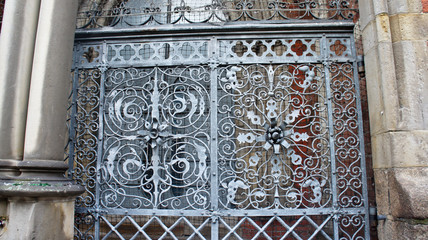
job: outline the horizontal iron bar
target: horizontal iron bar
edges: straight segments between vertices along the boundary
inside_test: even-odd
[[[331,208],[309,209],[265,209],[243,210],[221,210],[217,211],[203,210],[178,210],[170,209],[172,210],[162,209],[103,209],[99,210],[91,208],[76,208],[76,213],[80,213],[101,212],[102,214],[113,215],[121,215],[162,216],[198,216],[202,217],[223,216],[243,217],[246,216],[286,216],[319,215],[330,215],[334,214],[345,215],[364,215],[365,207],[359,208],[349,208],[337,209]]]
[[[162,66],[160,67],[169,67],[192,66],[204,66],[208,67],[208,64],[202,64],[190,61],[188,62],[186,61],[167,63],[160,64],[160,62],[148,61],[141,61],[141,63],[128,64],[127,62],[117,63],[113,62],[107,66],[110,68],[149,68]],[[323,59],[318,59],[315,61],[301,59],[299,60],[292,60],[286,58],[282,59],[275,59],[268,61],[249,61],[231,60],[226,63],[218,65],[219,67],[233,65],[260,65],[279,64],[277,65],[284,64],[314,64],[314,65],[323,63]],[[334,60],[329,61],[332,63],[342,63],[353,62],[357,59],[350,58],[346,58]],[[81,69],[94,69],[98,66],[87,66],[84,64],[78,64],[74,67]]]
[[[112,63],[107,66],[110,68],[149,68],[159,66],[166,67],[195,66],[209,66],[206,64],[198,64],[195,62],[191,62],[181,61],[180,63],[176,62],[170,63],[172,64],[165,63],[161,65],[159,62],[147,61],[143,61],[138,64],[132,64],[132,65],[125,63]],[[320,64],[324,61],[321,59],[317,59],[316,61],[306,60],[289,60],[285,58],[281,60],[277,59],[272,60],[267,63],[267,61],[245,61],[245,62],[237,60],[231,60],[226,64],[219,64],[219,66],[240,65],[254,65],[258,64],[262,65],[277,64]],[[345,60],[340,59],[340,60],[333,60],[330,62],[337,63],[341,63],[352,62],[356,59],[349,58]],[[78,64],[75,66],[80,69],[91,69],[98,68],[95,66],[85,66],[85,64],[80,65]]]
[[[265,35],[267,31],[273,33],[328,33],[332,32],[349,33],[353,33],[354,23],[348,20],[344,21],[323,20],[317,21],[301,21],[297,22],[272,21],[246,22],[233,22],[221,24],[208,23],[200,24],[163,25],[157,26],[150,26],[126,28],[105,27],[101,28],[88,30],[78,29],[75,33],[75,38],[77,41],[87,39],[99,39],[103,40],[110,39],[130,39],[138,37],[171,37],[171,33],[176,37],[181,35],[189,38],[192,34],[200,37],[203,36],[238,34],[251,32],[251,34],[261,34]]]
[[[103,42],[110,44],[123,44],[143,43],[157,42],[155,43],[164,42],[193,41],[208,41],[215,37],[218,41],[227,40],[266,40],[287,39],[291,40],[298,39],[311,39],[318,38],[320,39],[324,36],[331,38],[341,38],[345,37],[350,38],[353,33],[352,31],[340,32],[322,32],[312,31],[309,33],[305,32],[301,32],[298,30],[290,32],[280,31],[282,32],[270,31],[256,32],[249,30],[244,31],[235,32],[230,32],[226,35],[219,34],[215,32],[205,35],[201,35],[195,32],[195,34],[189,33],[178,36],[169,34],[168,36],[157,36],[153,38],[143,35],[135,37],[131,39],[111,38],[100,36],[102,40],[101,42],[99,38],[82,38],[76,41],[85,45],[91,44],[95,45],[99,45]]]

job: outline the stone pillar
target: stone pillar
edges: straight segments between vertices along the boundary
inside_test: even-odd
[[[379,238],[391,240],[400,239],[428,239],[428,94],[428,56],[427,51],[428,29],[428,14],[422,12],[422,0],[360,0],[361,27],[363,34],[364,53],[371,128],[374,172],[378,215],[386,216],[386,220],[379,220],[378,225]]]
[[[23,157],[24,139],[26,120],[28,97],[36,32],[40,5],[40,0],[17,0],[7,2],[2,21],[2,32],[0,35],[0,106],[1,111],[0,118],[0,181],[16,178],[20,173],[17,166]],[[7,199],[0,195],[0,221],[7,216]]]
[[[66,117],[68,98],[70,91],[71,75],[70,75],[72,59],[75,27],[75,21],[77,13],[77,1],[68,1],[42,0],[34,56],[34,61],[31,81],[24,150],[24,158],[26,173],[30,174],[32,168],[41,168],[46,169],[51,167],[55,169],[60,166],[58,162],[63,162],[64,156],[64,148],[66,141]]]
[[[26,56],[25,61],[31,61],[26,58],[33,59],[28,100],[28,110],[26,110],[25,137],[21,151],[22,161],[17,161],[16,168],[18,175],[11,177],[0,182],[0,196],[7,197],[6,215],[1,217],[6,218],[5,225],[0,231],[0,239],[73,239],[74,198],[83,191],[82,187],[74,185],[63,175],[68,166],[64,162],[64,148],[67,136],[67,131],[65,123],[68,97],[70,89],[70,71],[72,60],[72,50],[78,1],[41,0],[37,23],[37,31],[34,43],[34,55]],[[21,26],[4,19],[4,25],[13,24],[11,32],[20,31]],[[6,11],[8,11],[7,5],[11,2],[21,2],[14,0],[6,1]],[[38,0],[27,0],[27,4]],[[7,66],[7,71],[14,66]],[[7,114],[3,108],[2,115]],[[15,46],[12,42],[7,46]],[[12,90],[10,94],[16,94]],[[2,32],[2,36],[7,33]],[[17,51],[18,56],[21,51]]]
[[[27,110],[28,97],[32,66],[36,34],[39,12],[40,0],[18,0],[14,1],[7,1],[5,8],[3,19],[2,33],[0,35],[0,108],[2,112],[0,115],[0,179],[7,179],[19,175],[17,167],[18,161],[23,159],[24,139]]]

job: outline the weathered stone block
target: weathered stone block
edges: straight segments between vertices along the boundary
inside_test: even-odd
[[[376,197],[379,215],[387,215],[389,219],[428,219],[428,190],[428,167],[421,167],[417,168],[404,168],[382,169],[375,169],[376,193]]]
[[[421,219],[428,219],[428,167],[424,168],[399,168],[391,170],[390,185],[391,213],[394,217],[398,218]]]
[[[426,50],[427,46],[425,41],[401,41],[393,44],[398,91],[399,111],[399,122],[398,129],[403,130],[413,130],[428,129],[425,123],[424,117],[428,116],[428,112],[425,112],[428,104],[426,97],[428,90],[428,71],[427,64],[428,56]]]
[[[380,215],[390,215],[390,208],[389,201],[390,203],[389,194],[389,171],[386,169],[374,169],[375,189],[376,194],[377,210],[377,214]]]
[[[398,240],[424,240],[428,239],[428,224],[422,224],[417,221],[407,220],[402,220],[391,220],[381,221],[378,226],[379,239]]]
[[[410,13],[406,14],[400,14],[394,15],[390,17],[390,21],[392,41],[394,42],[406,40],[426,40],[428,35],[428,14],[423,14]]]
[[[365,53],[366,53],[376,47],[378,43],[385,42],[391,42],[390,26],[389,21],[389,16],[386,14],[380,14],[382,15],[377,15],[375,19],[364,26],[361,24],[364,48]]]
[[[392,61],[393,55],[392,47],[391,43],[379,43],[377,47],[366,53],[365,58],[365,64],[367,84],[367,91],[369,103],[369,110],[372,136],[392,129],[396,129],[398,116],[397,112],[399,108],[397,94],[397,85],[396,81],[394,61]]]
[[[391,30],[389,17],[390,16],[385,13],[386,14],[382,14],[376,15],[375,22],[376,20],[377,39],[378,42],[390,42],[391,40]]]
[[[74,199],[61,200],[57,199],[10,199],[8,207],[8,212],[9,220],[7,221],[3,230],[0,234],[0,239],[4,240],[33,239],[39,240],[50,239],[73,239],[74,231],[73,225],[74,213]]]
[[[390,135],[389,133],[382,133],[384,134],[380,134],[372,135],[372,143],[371,141],[372,146],[373,166],[374,169],[377,169],[390,168],[392,164],[391,148],[390,146],[391,142]]]
[[[394,15],[392,14],[407,13],[420,13],[422,9],[421,1],[419,0],[388,0],[388,8],[389,14]]]
[[[428,91],[427,46],[425,41],[403,41],[392,44],[387,42],[380,42],[376,43],[376,36],[373,32],[373,25],[369,24],[366,28],[364,34],[364,46],[368,46],[365,50],[365,56],[368,97],[370,106],[370,114],[372,134],[374,135],[378,133],[394,130],[419,130],[428,129],[428,120],[423,116],[428,116],[428,98],[425,96]]]

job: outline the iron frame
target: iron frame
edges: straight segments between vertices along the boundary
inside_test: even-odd
[[[211,24],[177,25],[166,25],[155,27],[146,27],[123,29],[104,28],[89,30],[76,30],[76,42],[74,62],[75,79],[73,85],[73,104],[76,104],[76,95],[78,91],[77,74],[79,70],[92,69],[98,69],[101,73],[99,104],[98,143],[97,178],[99,178],[103,154],[104,100],[104,89],[105,73],[108,69],[125,68],[150,68],[164,66],[201,65],[201,59],[180,62],[161,63],[156,61],[135,63],[123,62],[107,62],[108,44],[125,44],[138,42],[204,41],[208,43],[208,56],[202,64],[211,69],[210,104],[211,109],[217,109],[217,67],[222,66],[245,64],[320,64],[324,67],[326,86],[330,85],[332,80],[329,74],[329,67],[331,63],[350,63],[353,67],[353,86],[355,90],[359,141],[359,161],[362,171],[361,180],[363,197],[361,206],[344,208],[337,205],[336,174],[335,159],[337,154],[334,147],[335,137],[333,130],[332,94],[330,88],[326,87],[328,103],[330,154],[332,169],[331,173],[333,205],[329,207],[317,208],[288,209],[238,210],[220,210],[214,197],[211,209],[191,210],[133,209],[111,209],[100,206],[99,180],[96,180],[96,188],[95,205],[91,207],[76,207],[76,213],[93,213],[96,219],[100,219],[103,215],[108,214],[128,216],[133,215],[162,216],[202,216],[210,218],[212,232],[211,239],[219,239],[218,231],[219,217],[224,216],[250,217],[265,216],[308,216],[323,215],[335,218],[334,225],[334,239],[339,239],[338,216],[349,215],[358,215],[364,219],[364,233],[365,239],[369,239],[369,217],[363,132],[357,68],[357,59],[353,36],[353,26],[352,22],[322,21],[317,21],[281,24],[270,21],[260,21],[247,23],[227,23],[222,26],[215,26]],[[298,57],[292,60],[279,57],[270,59],[233,59],[226,61],[219,60],[218,48],[219,41],[226,40],[269,39],[273,40],[282,38],[292,39],[315,38],[320,39],[321,55],[317,57],[315,62],[312,58]],[[328,56],[327,38],[346,38],[350,40],[352,56],[332,58]],[[218,143],[217,134],[211,134],[210,156],[211,162],[211,182],[218,182],[217,153]],[[91,63],[82,61],[84,46],[99,46],[101,50],[99,61]],[[211,111],[211,133],[215,133],[217,128],[217,111]],[[72,117],[70,136],[74,136],[76,120]],[[211,191],[212,197],[217,195],[219,185],[213,184]],[[95,221],[95,238],[99,239],[99,220]],[[74,143],[70,150],[70,162],[74,158]],[[72,106],[72,114],[76,114],[76,105]],[[70,163],[70,173],[73,173],[73,162]]]

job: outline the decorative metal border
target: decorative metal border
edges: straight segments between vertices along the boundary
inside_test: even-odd
[[[91,4],[82,5],[78,16],[77,27],[82,29],[89,28],[96,28],[108,26],[122,28],[136,26],[151,26],[171,24],[208,23],[221,24],[227,22],[258,21],[293,20],[315,20],[319,19],[340,20],[352,20],[358,11],[357,0],[202,0],[198,1],[180,0],[149,1],[139,2],[136,0],[128,0],[124,1],[118,1],[116,6],[112,6],[110,2],[99,5],[96,0]]]

